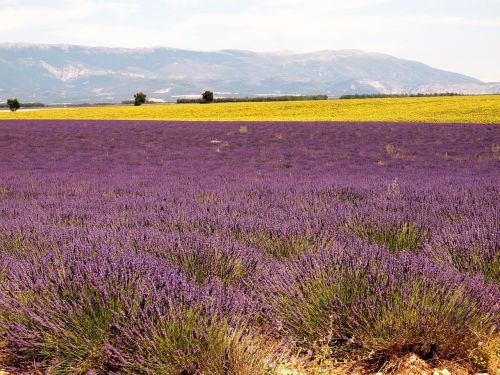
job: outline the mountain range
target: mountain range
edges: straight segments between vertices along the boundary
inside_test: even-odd
[[[195,51],[160,47],[135,49],[10,43],[2,43],[0,47],[0,102],[14,96],[25,102],[62,103],[78,103],[117,102],[130,99],[135,92],[142,91],[148,94],[148,99],[159,101],[171,101],[181,97],[193,97],[205,90],[213,90],[216,96],[298,95],[325,94],[333,97],[345,94],[362,93],[427,93],[450,92],[473,94],[500,93],[500,83],[486,83],[469,76],[437,69],[419,62],[401,59],[389,55],[355,50],[328,50],[310,53],[277,52],[273,53],[260,53],[242,50],[225,50],[209,52]]]

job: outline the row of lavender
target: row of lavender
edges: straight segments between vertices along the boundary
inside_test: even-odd
[[[498,344],[500,260],[499,244],[500,128],[494,125],[290,123],[193,123],[56,121],[0,122],[0,365],[17,371],[38,368],[57,373],[248,374],[273,373],[294,354],[316,361],[356,359],[376,369],[390,359],[413,351],[428,361],[454,360],[476,370],[494,366],[494,346]]]

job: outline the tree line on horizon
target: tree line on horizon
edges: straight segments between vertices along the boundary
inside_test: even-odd
[[[411,94],[413,93],[391,94],[384,94],[380,93],[372,94],[349,94],[340,96],[339,99],[356,99],[379,98],[394,98],[417,97],[428,97],[451,96],[462,96],[466,94],[447,92],[444,93],[419,93]]]
[[[213,91],[207,90],[201,94],[201,98],[196,99],[178,98],[176,104],[196,104],[225,103],[252,102],[266,102],[289,101],[322,100],[329,100],[328,95],[285,95],[273,96],[251,97],[233,97],[215,98]],[[466,94],[449,92],[443,93],[420,93],[384,94],[380,93],[372,94],[348,94],[340,96],[338,99],[359,99],[382,98],[434,97],[451,96],[463,96]],[[0,108],[9,108],[13,113],[21,108],[26,108],[47,107],[46,104],[39,102],[30,102],[22,103],[16,98],[10,98],[4,103],[0,103]],[[148,101],[146,93],[140,92],[136,92],[134,96],[133,100],[125,100],[120,103],[125,105],[132,104],[135,106],[140,106],[143,104],[154,104],[154,101]],[[84,103],[80,104],[71,104],[71,106],[108,105],[112,105],[117,103]],[[499,94],[490,94],[494,96]]]

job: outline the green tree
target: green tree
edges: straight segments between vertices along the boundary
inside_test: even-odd
[[[134,94],[134,104],[135,106],[139,106],[145,103],[147,95],[142,92],[136,92],[138,93]]]
[[[202,95],[203,102],[209,103],[214,101],[214,95],[212,91],[208,91],[207,89]]]
[[[11,111],[13,112],[17,111],[20,107],[21,106],[20,103],[17,98],[13,98],[15,99],[9,99],[7,100],[7,104]]]

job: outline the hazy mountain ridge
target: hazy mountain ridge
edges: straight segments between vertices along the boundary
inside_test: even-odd
[[[326,94],[334,96],[350,93],[396,93],[439,92],[450,91],[464,93],[500,93],[500,83],[485,83],[472,77],[433,68],[418,62],[400,59],[388,55],[355,50],[323,51],[299,54],[291,52],[262,53],[240,50],[224,50],[212,52],[193,51],[169,48],[140,48],[136,49],[4,43],[0,45],[0,98],[17,97],[24,101],[59,102],[93,102],[120,101],[130,98],[135,91],[142,90],[152,98],[163,100],[172,100],[178,96],[196,94],[206,89],[232,96],[275,94]]]

